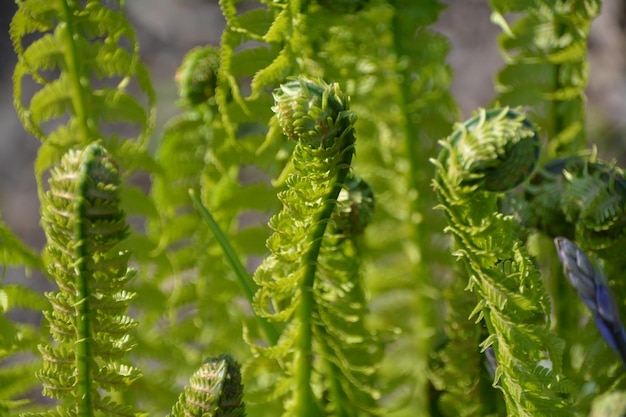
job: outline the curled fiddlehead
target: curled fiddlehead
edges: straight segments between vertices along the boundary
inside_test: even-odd
[[[218,49],[210,47],[197,47],[188,52],[184,58],[182,64],[178,70],[176,76],[177,82],[182,103],[184,107],[191,107],[199,105],[208,101],[214,98],[217,84],[220,56]]]
[[[127,265],[129,254],[117,247],[127,234],[125,214],[119,207],[119,174],[115,163],[101,145],[95,143],[83,150],[70,151],[53,171],[48,192],[42,205],[44,227],[48,243],[46,247],[47,271],[57,284],[59,291],[46,294],[53,309],[44,313],[55,343],[39,347],[45,363],[38,375],[43,383],[45,395],[63,400],[63,406],[70,415],[88,416],[93,415],[135,415],[130,407],[117,403],[103,393],[122,390],[139,377],[139,372],[124,359],[133,346],[130,333],[136,323],[124,314],[134,294],[125,289],[134,272]]]
[[[561,394],[570,388],[560,375],[563,343],[551,333],[549,324],[550,310],[549,300],[533,261],[525,250],[518,225],[512,216],[506,216],[499,212],[498,191],[504,191],[523,181],[530,172],[535,162],[527,159],[538,156],[536,134],[522,114],[506,108],[487,112],[481,110],[479,115],[462,125],[448,138],[440,142],[443,148],[435,164],[437,168],[435,186],[442,207],[450,223],[446,230],[454,236],[455,254],[464,264],[470,276],[468,288],[477,295],[478,302],[472,314],[477,321],[484,320],[489,336],[480,344],[483,349],[493,346],[497,365],[494,381],[503,392],[508,414],[514,416],[542,416],[571,415],[570,401]],[[545,359],[552,361],[551,370],[540,365]],[[501,173],[492,178],[492,173]]]
[[[507,108],[482,111],[462,125],[454,132],[449,141],[450,145],[444,147],[449,152],[450,176],[457,181],[457,185],[468,190],[477,187],[481,187],[488,191],[508,191],[523,181],[532,173],[539,154],[539,140],[537,134],[531,124],[523,115]]]
[[[214,358],[207,359],[200,368],[193,374],[175,406],[168,417],[193,416],[217,417],[221,416],[234,417],[245,417],[245,405],[243,401],[243,388],[239,365],[230,355],[225,354]]]
[[[253,275],[259,287],[254,300],[254,312],[277,323],[284,323],[285,327],[278,343],[268,348],[252,346],[260,355],[286,367],[285,373],[273,387],[273,395],[289,399],[286,404],[289,415],[323,415],[325,411],[340,415],[354,415],[363,408],[375,414],[377,393],[371,383],[379,350],[362,322],[367,308],[360,280],[358,258],[351,240],[339,234],[334,218],[341,216],[337,210],[337,200],[346,183],[354,150],[354,113],[349,110],[347,99],[337,85],[301,78],[280,87],[275,93],[275,112],[286,135],[297,140],[293,158],[294,172],[286,181],[287,189],[278,194],[284,208],[269,221],[274,232],[266,242],[271,253]]]

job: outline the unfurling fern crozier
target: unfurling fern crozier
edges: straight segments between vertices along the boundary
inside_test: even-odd
[[[44,394],[62,400],[63,405],[79,416],[101,415],[114,411],[126,415],[134,415],[133,408],[116,403],[103,393],[122,390],[141,375],[125,358],[133,346],[130,334],[136,323],[124,314],[134,294],[125,289],[134,272],[126,266],[130,255],[116,247],[127,235],[126,215],[119,207],[120,178],[116,165],[102,146],[94,144],[83,150],[74,150],[67,153],[58,167],[51,172],[50,187],[42,203],[43,221],[48,243],[45,250],[48,273],[58,286],[58,291],[46,294],[52,305],[52,310],[44,313],[49,324],[54,343],[40,347],[45,365],[39,374],[44,386]]]
[[[350,191],[347,181],[354,149],[354,113],[349,110],[348,100],[337,85],[301,78],[282,85],[274,94],[276,116],[283,131],[290,139],[297,141],[293,155],[294,172],[286,179],[287,189],[278,194],[284,208],[268,222],[274,232],[267,241],[270,254],[253,275],[259,288],[254,298],[255,312],[271,321],[283,324],[284,330],[277,345],[267,348],[251,346],[261,356],[275,361],[282,375],[274,385],[270,396],[282,398],[289,415],[352,415],[363,409],[375,414],[378,393],[372,385],[377,350],[371,334],[364,328],[363,319],[367,309],[361,281],[357,254],[348,248],[352,240],[344,238],[350,233],[358,234],[358,229],[365,226],[357,221],[352,227],[342,217],[349,217],[350,197],[340,197],[341,190]]]

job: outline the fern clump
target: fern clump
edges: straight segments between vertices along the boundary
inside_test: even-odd
[[[134,273],[128,266],[129,253],[117,247],[128,233],[124,213],[119,207],[120,177],[115,163],[101,145],[95,144],[83,150],[70,151],[52,173],[50,188],[43,202],[43,221],[48,243],[45,250],[46,268],[49,275],[57,283],[58,291],[46,294],[53,309],[44,313],[55,343],[39,347],[45,363],[39,374],[45,395],[62,400],[62,415],[135,415],[131,407],[119,404],[104,394],[123,390],[140,376],[139,371],[129,364],[126,358],[133,345],[130,334],[136,323],[124,314],[135,294],[125,290]]]

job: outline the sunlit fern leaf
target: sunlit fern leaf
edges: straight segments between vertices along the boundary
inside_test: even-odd
[[[102,3],[95,0],[80,3],[69,0],[42,1],[38,0],[18,1],[18,9],[12,20],[10,34],[18,59],[14,74],[14,103],[19,117],[27,131],[38,137],[44,144],[50,140],[62,149],[46,158],[41,158],[36,172],[39,176],[67,150],[74,145],[84,145],[99,139],[109,140],[104,124],[121,122],[134,126],[141,147],[153,126],[153,109],[155,98],[146,67],[139,61],[138,45],[132,27],[123,15],[123,2]],[[29,99],[24,96],[23,83],[30,78],[40,86]],[[137,82],[139,93],[131,94],[126,91],[130,82]],[[104,87],[96,87],[95,79],[100,83]]]
[[[274,232],[267,241],[270,254],[255,272],[254,279],[259,286],[253,305],[256,313],[272,321],[284,324],[283,334],[276,345],[264,347],[252,344],[252,349],[260,355],[247,366],[254,367],[257,362],[273,362],[281,370],[267,397],[283,399],[287,415],[321,415],[327,413],[352,416],[362,412],[376,414],[380,412],[377,402],[379,394],[373,383],[379,351],[373,336],[365,327],[364,318],[367,311],[356,251],[351,240],[339,233],[335,222],[337,198],[345,183],[354,149],[353,123],[354,115],[349,111],[346,99],[336,86],[301,78],[280,87],[275,94],[276,104],[274,108],[283,131],[287,136],[298,141],[293,156],[294,171],[286,181],[287,189],[278,194],[284,208],[269,221]]]
[[[134,415],[131,408],[117,404],[103,395],[107,392],[123,390],[140,376],[138,370],[126,363],[126,356],[133,346],[130,334],[136,323],[124,314],[134,295],[124,289],[134,274],[127,266],[129,253],[118,250],[118,245],[128,233],[124,213],[119,207],[119,193],[120,179],[116,165],[101,145],[94,144],[81,151],[69,151],[52,173],[49,189],[42,204],[44,226],[48,242],[45,250],[47,271],[58,287],[58,292],[45,294],[52,305],[52,310],[43,312],[54,340],[50,345],[39,345],[45,367],[37,374],[44,386],[44,394],[61,400],[65,410],[72,414],[96,413]]]
[[[437,274],[444,270],[439,264],[446,262],[449,253],[438,236],[443,217],[433,216],[434,197],[430,190],[430,177],[423,168],[428,165],[428,158],[436,154],[436,140],[447,133],[455,117],[456,107],[448,90],[452,75],[446,59],[451,44],[428,26],[436,22],[443,7],[442,3],[434,0],[414,2],[416,1],[363,2],[364,6],[354,13],[337,12],[335,3],[313,1],[324,7],[310,7],[305,21],[307,34],[314,33],[310,48],[302,52],[308,55],[303,62],[307,73],[339,81],[351,98],[351,104],[360,117],[355,129],[360,140],[354,169],[366,178],[376,193],[377,207],[372,224],[364,234],[363,254],[365,277],[372,299],[372,321],[385,337],[393,340],[391,350],[395,354],[386,356],[381,367],[382,379],[397,381],[397,393],[384,396],[398,416],[426,415],[431,399],[428,395],[427,367],[439,320],[435,312],[438,296],[437,285],[446,285]],[[402,337],[394,337],[395,332],[402,333]]]

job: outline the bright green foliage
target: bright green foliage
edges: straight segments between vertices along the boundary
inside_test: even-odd
[[[500,39],[500,45],[507,65],[497,76],[498,101],[501,105],[520,106],[532,106],[540,128],[548,135],[551,143],[547,150],[549,158],[572,155],[586,146],[585,117],[585,100],[584,91],[588,81],[587,42],[591,21],[600,11],[600,0],[490,0],[494,12],[491,19],[502,27],[503,33]],[[507,13],[522,13],[510,26],[506,20]]]
[[[187,54],[176,76],[181,113],[168,122],[154,144],[154,157],[143,147],[152,127],[154,94],[122,1],[20,0],[10,31],[19,60],[14,77],[15,106],[26,129],[43,141],[35,167],[43,198],[43,175],[64,156],[72,177],[54,169],[50,195],[41,201],[49,240],[43,262],[5,227],[0,225],[0,261],[5,265],[49,266],[59,286],[50,311],[43,298],[19,284],[0,287],[0,313],[22,307],[45,310],[55,341],[41,346],[46,358],[41,375],[46,393],[65,398],[50,415],[134,414],[134,406],[152,415],[243,415],[241,381],[246,383],[246,411],[251,415],[435,417],[439,416],[604,415],[611,400],[619,405],[624,388],[623,370],[556,267],[554,248],[541,250],[542,235],[564,235],[601,258],[617,300],[625,298],[626,286],[621,282],[625,180],[620,169],[579,152],[584,146],[584,90],[587,80],[586,46],[591,19],[599,12],[599,0],[491,0],[493,21],[502,27],[501,48],[507,64],[496,80],[500,106],[525,106],[551,144],[542,154],[534,127],[515,109],[482,111],[441,142],[444,148],[436,162],[435,192],[431,185],[437,140],[451,132],[457,109],[448,89],[453,76],[446,62],[450,44],[432,29],[444,7],[438,0],[219,0],[227,25],[218,48],[198,47]],[[26,362],[12,367],[0,365],[0,412],[20,406],[34,379],[28,372],[39,364]],[[41,337],[33,327],[10,322],[3,314],[0,318],[0,360],[32,350]],[[110,222],[92,222],[84,217],[106,202],[99,198],[121,200]],[[149,194],[120,182],[139,167],[153,179]],[[465,272],[455,271],[442,230],[447,216],[455,253]],[[131,231],[124,226],[122,209],[147,224]],[[95,288],[80,277],[111,278],[114,285]],[[130,283],[126,265],[132,251],[139,272]],[[133,382],[131,391],[117,392],[138,376],[135,366],[150,376]],[[205,362],[223,351],[242,360],[242,375],[227,354]],[[93,184],[83,180],[93,167],[102,174]],[[23,97],[31,80],[40,85],[32,97]],[[93,241],[87,230],[111,231]],[[529,181],[538,157],[546,162]],[[437,196],[444,211],[432,212]],[[233,390],[233,401],[216,392]],[[98,198],[89,200],[88,190],[99,190]],[[260,262],[252,283],[248,271]],[[539,269],[526,250],[539,256]],[[120,180],[110,157],[119,161]],[[128,306],[137,326],[124,314]],[[132,366],[125,355],[133,347]],[[131,291],[139,294],[130,306]]]
[[[217,357],[206,360],[199,370],[191,376],[189,384],[181,395],[170,416],[227,417],[245,417],[245,406],[242,401],[243,391],[239,366],[228,354]]]
[[[135,415],[131,407],[117,403],[102,393],[122,390],[141,375],[125,358],[133,345],[129,333],[136,323],[124,313],[135,295],[125,289],[134,272],[127,266],[130,253],[118,250],[117,246],[127,233],[125,214],[119,207],[119,192],[120,180],[117,168],[105,150],[97,143],[81,151],[71,151],[63,159],[58,167],[53,170],[49,190],[43,203],[43,218],[48,244],[46,248],[46,270],[60,290],[47,294],[53,310],[44,312],[55,343],[39,347],[45,363],[38,375],[43,384],[45,395],[62,400],[59,415],[91,416],[96,415]]]
[[[98,139],[105,139],[111,151],[125,166],[141,164],[142,144],[150,133],[153,122],[152,108],[155,98],[147,68],[139,59],[138,43],[132,27],[123,15],[123,1],[103,2],[96,0],[81,2],[74,0],[22,0],[17,2],[19,7],[11,23],[10,34],[18,59],[14,74],[14,101],[17,112],[26,130],[43,141],[39,152],[36,171],[39,175],[59,159],[69,149],[75,146],[84,146]],[[139,139],[135,144],[129,141],[120,144],[118,135],[106,135],[107,125],[130,125]],[[30,78],[40,87],[25,105],[22,84]],[[131,82],[135,82],[144,97],[136,97],[127,91]],[[24,39],[34,35],[40,36],[25,47]]]
[[[468,288],[477,294],[478,302],[471,316],[478,322],[484,322],[490,335],[481,343],[482,350],[493,348],[497,365],[494,382],[503,393],[509,416],[572,416],[571,397],[567,396],[572,388],[562,374],[562,360],[563,342],[550,332],[550,303],[536,267],[524,248],[519,228],[512,216],[505,216],[498,212],[497,195],[486,188],[491,183],[489,171],[499,169],[498,163],[513,164],[506,159],[515,154],[518,147],[536,149],[538,138],[522,115],[505,108],[487,112],[481,110],[479,114],[462,125],[446,140],[440,141],[443,149],[435,163],[437,167],[435,187],[449,222],[448,231],[454,236],[455,254],[464,264],[470,276]],[[466,145],[479,143],[486,149],[494,149],[491,162],[472,151],[476,148]],[[532,158],[513,162],[520,173],[528,173]],[[514,185],[520,181],[501,177],[509,185]],[[545,367],[541,361],[550,360],[551,368]],[[487,165],[490,170],[472,169]]]
[[[445,285],[439,272],[449,260],[449,253],[438,236],[443,228],[443,216],[432,215],[436,199],[431,189],[432,168],[427,159],[436,156],[436,141],[448,133],[456,115],[456,105],[448,90],[453,75],[446,61],[450,46],[445,38],[428,28],[436,21],[444,6],[439,1],[370,1],[356,13],[339,13],[320,2],[325,7],[315,7],[313,1],[309,10],[307,33],[312,45],[303,49],[307,56],[303,72],[339,82],[350,97],[353,108],[360,116],[355,128],[360,141],[354,162],[355,172],[370,184],[376,196],[376,212],[363,238],[364,277],[372,297],[373,320],[386,337],[395,338],[380,369],[390,389],[398,388],[396,393],[386,398],[393,416],[426,416],[432,398],[428,394],[428,369],[429,353],[437,344],[440,323],[435,311],[440,300],[439,285]]]
[[[347,99],[336,84],[329,85],[300,78],[281,87],[275,94],[277,115],[284,132],[298,141],[293,156],[294,173],[287,179],[287,190],[278,193],[284,208],[269,221],[274,232],[267,241],[271,253],[253,275],[259,287],[254,302],[254,312],[273,321],[286,324],[278,345],[267,347],[253,346],[253,351],[286,370],[272,388],[273,396],[286,397],[286,415],[320,415],[357,416],[361,409],[375,414],[377,394],[370,381],[376,365],[376,345],[363,323],[366,311],[357,253],[349,240],[341,239],[332,218],[338,196],[346,180],[354,150],[354,113],[349,110]]]
[[[154,176],[152,196],[158,214],[147,225],[151,251],[141,259],[146,275],[134,289],[151,296],[138,300],[140,311],[138,344],[139,362],[144,366],[159,365],[151,378],[138,381],[142,389],[138,399],[150,411],[156,413],[176,400],[181,388],[171,380],[179,381],[194,372],[205,356],[226,351],[233,355],[244,357],[249,351],[242,338],[243,326],[249,326],[256,337],[257,330],[247,302],[224,259],[223,252],[209,228],[194,208],[189,195],[190,189],[199,195],[244,262],[248,257],[262,255],[265,250],[264,242],[270,232],[265,225],[239,227],[242,215],[265,215],[277,201],[269,185],[252,176],[274,162],[273,153],[256,152],[264,139],[264,131],[246,124],[237,142],[229,139],[217,113],[216,98],[211,96],[219,55],[215,49],[207,46],[193,50],[184,59],[178,74],[181,113],[166,124],[156,157],[161,169]],[[165,341],[155,328],[163,329],[169,336]],[[271,112],[269,104],[266,112]]]

